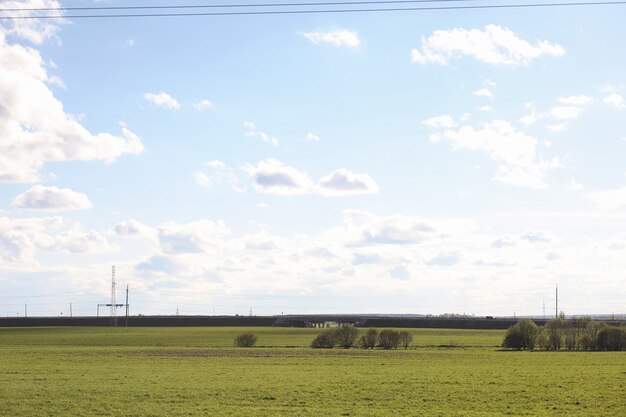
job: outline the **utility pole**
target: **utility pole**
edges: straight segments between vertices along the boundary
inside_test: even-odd
[[[176,316],[180,315],[179,314],[179,309],[177,304],[176,312]]]
[[[556,284],[556,290],[555,295],[556,293],[555,302],[555,318],[558,319],[558,284]]]
[[[125,326],[126,328],[128,324],[129,308],[129,288],[127,283],[126,294],[126,299],[125,304],[126,308],[125,313]]]
[[[115,266],[112,266],[112,276],[111,299],[111,306],[110,321],[110,325],[117,328],[117,312],[116,293],[115,270]]]

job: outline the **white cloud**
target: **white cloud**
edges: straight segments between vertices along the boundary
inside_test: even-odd
[[[451,128],[457,126],[453,118],[449,115],[441,115],[437,116],[421,121],[424,125],[435,128]]]
[[[270,158],[259,162],[255,165],[248,164],[244,166],[244,171],[253,178],[254,187],[258,192],[262,193],[282,195],[297,195],[310,193],[314,188],[314,184],[307,174],[293,167],[288,166],[277,160]]]
[[[42,43],[48,39],[54,38],[59,28],[58,24],[64,23],[63,12],[58,10],[62,6],[58,0],[22,0],[20,1],[4,1],[0,3],[1,8],[9,8],[32,9],[42,8],[49,9],[46,14],[59,17],[51,19],[19,19],[3,20],[4,25],[0,30],[8,35],[19,37],[37,45]],[[36,13],[30,10],[14,11],[10,15],[23,17],[32,16]]]
[[[58,252],[85,253],[98,253],[109,252],[115,249],[100,232],[93,230],[85,230],[78,224],[68,224],[60,217],[42,217],[13,219],[6,217],[0,217],[0,259],[6,262],[10,262],[36,264],[36,255],[38,250]]]
[[[259,131],[256,126],[254,122],[244,121],[244,126],[246,130],[244,133],[246,136],[257,137],[263,141],[277,147],[279,143],[278,139],[275,137],[262,131]]]
[[[459,254],[457,253],[440,252],[426,263],[429,265],[444,266],[453,266],[458,264],[460,260]]]
[[[554,241],[554,237],[548,232],[544,230],[530,230],[523,233],[520,237],[520,239],[525,240],[530,243],[550,243]]]
[[[114,229],[116,234],[119,236],[130,237],[145,237],[153,235],[153,230],[147,226],[140,222],[134,219],[131,219],[117,224]]]
[[[382,216],[377,216],[370,213],[358,210],[345,210],[343,213],[344,230],[339,231],[339,235],[346,239],[348,244],[352,246],[363,246],[384,244],[397,245],[419,244],[427,240],[437,238],[440,234],[432,223],[420,218],[409,216],[400,215]]]
[[[166,223],[158,227],[158,238],[163,252],[169,254],[199,253],[214,252],[221,248],[223,238],[227,236],[231,233],[229,229],[224,222],[205,219],[184,224],[173,222]]]
[[[477,130],[471,126],[463,126],[457,130],[448,129],[443,132],[442,137],[450,142],[455,150],[460,150],[464,149],[482,152],[486,154],[499,165],[494,180],[500,182],[513,185],[537,188],[545,188],[544,175],[550,170],[561,167],[558,157],[546,162],[537,155],[537,139],[514,129],[510,123],[502,120],[493,120]]]
[[[157,93],[145,93],[144,98],[151,103],[157,106],[172,109],[178,110],[180,107],[180,103],[174,98],[165,92],[162,91]]]
[[[572,179],[566,187],[568,190],[575,191],[581,190],[584,188],[583,185]]]
[[[204,99],[194,104],[194,108],[199,111],[200,111],[212,108],[214,106],[212,102],[206,99]]]
[[[594,102],[594,98],[584,95],[580,95],[576,96],[562,97],[558,98],[558,101],[563,104],[575,106],[583,106],[588,105]]]
[[[476,96],[481,97],[493,98],[493,93],[487,88],[483,88],[473,92],[472,94]]]
[[[312,133],[308,133],[306,137],[306,141],[312,141],[316,142],[320,140],[320,137]]]
[[[333,172],[323,177],[319,182],[318,187],[319,191],[322,195],[335,196],[340,196],[364,194],[374,194],[378,193],[378,184],[367,174],[357,174],[344,169],[338,169]]]
[[[361,42],[356,32],[343,29],[338,29],[325,32],[308,32],[303,34],[308,40],[315,44],[328,43],[338,47],[342,47],[355,48],[359,46]]]
[[[193,175],[196,184],[203,187],[210,187],[218,184],[225,183],[230,184],[235,191],[244,193],[246,190],[239,185],[239,180],[231,168],[221,161],[217,160],[213,160],[202,163],[204,166],[212,170],[211,174],[206,173],[205,171],[199,170],[195,171]]]
[[[620,209],[626,207],[626,187],[623,188],[613,189],[591,193],[587,196],[601,209],[606,210]]]
[[[557,120],[564,120],[577,118],[581,114],[582,110],[580,107],[568,106],[561,106],[559,107],[555,107],[550,110],[551,117]]]
[[[603,102],[606,104],[613,106],[617,108],[626,108],[626,105],[622,96],[616,93],[613,93],[603,98]]]
[[[524,104],[525,108],[531,112],[519,120],[523,125],[528,126],[533,124],[539,120],[545,118],[549,117],[549,113],[540,113],[536,111],[535,106],[533,101]]]
[[[135,40],[133,39],[127,39],[125,43],[127,47],[133,47],[135,44]]]
[[[19,209],[49,211],[65,211],[90,209],[92,205],[87,195],[65,188],[59,188],[51,186],[36,185],[25,192],[17,196],[13,201],[13,206]]]
[[[563,122],[564,123],[550,125],[546,125],[546,128],[551,131],[554,132],[562,132],[566,129],[567,125],[567,123]]]
[[[416,48],[411,51],[411,62],[423,64],[432,63],[443,65],[448,65],[450,61],[464,56],[468,56],[485,63],[497,65],[508,65],[515,66],[528,64],[533,60],[541,56],[563,56],[565,52],[564,48],[560,45],[543,40],[532,43],[518,37],[514,32],[507,28],[495,25],[486,25],[484,30],[456,28],[449,30],[438,30],[434,32],[427,38],[422,38],[421,50]]]
[[[485,106],[478,107],[477,110],[483,112],[491,112],[493,111],[493,107],[489,105],[485,105]]]
[[[0,182],[36,182],[42,179],[40,171],[45,163],[72,160],[90,161],[97,160],[112,162],[122,155],[140,153],[144,149],[139,137],[127,128],[122,128],[122,136],[117,136],[107,133],[92,134],[80,124],[76,117],[65,113],[63,105],[54,95],[48,84],[52,78],[47,73],[46,66],[39,52],[29,47],[8,43],[4,32],[0,28],[0,99],[3,109],[0,115]],[[32,22],[20,27],[17,33],[24,33],[33,40],[37,40],[32,31],[39,27],[43,32],[38,32],[43,40],[55,31],[45,24],[40,25]],[[59,4],[56,2],[47,2],[44,4]],[[36,3],[39,8],[43,3]]]

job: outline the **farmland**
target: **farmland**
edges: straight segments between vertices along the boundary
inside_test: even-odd
[[[498,349],[505,332],[482,330],[413,329],[414,348],[407,350],[314,350],[307,347],[319,330],[285,328],[106,328],[84,327],[80,328],[0,328],[0,416],[84,416],[88,415],[169,416],[452,416],[545,415],[556,416],[625,415],[626,355],[622,352],[511,352]],[[259,335],[259,347],[242,349],[232,347],[233,338],[245,330]]]

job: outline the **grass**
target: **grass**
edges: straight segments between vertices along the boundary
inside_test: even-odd
[[[503,331],[482,331],[427,329],[412,329],[417,349],[392,351],[351,349],[315,350],[306,347],[319,330],[280,328],[52,328],[0,329],[0,416],[295,416],[583,416],[626,415],[626,355],[622,352],[508,352],[497,348],[503,337]],[[245,331],[257,333],[260,347],[245,349],[232,347],[234,336]],[[461,346],[466,348],[438,348],[439,344]]]

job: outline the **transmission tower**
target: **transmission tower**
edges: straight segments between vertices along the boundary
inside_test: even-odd
[[[111,299],[111,308],[110,321],[110,325],[116,328],[118,324],[117,319],[117,312],[116,293],[115,270],[115,266],[112,266],[112,276]]]

